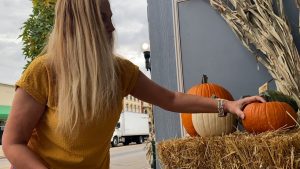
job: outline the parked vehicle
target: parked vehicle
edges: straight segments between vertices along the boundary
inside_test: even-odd
[[[5,128],[6,121],[8,117],[9,112],[11,108],[10,106],[1,106],[0,104],[0,145],[2,145],[2,137],[4,130],[4,126]]]
[[[116,126],[115,130],[111,139],[111,145],[114,147],[118,145],[120,143],[124,143],[122,144],[127,145],[132,142],[136,142],[138,144],[142,144],[149,136],[149,118],[148,114],[137,113],[129,112],[122,112],[119,120]]]
[[[4,130],[5,125],[5,121],[0,119],[0,145],[2,145],[2,137]]]

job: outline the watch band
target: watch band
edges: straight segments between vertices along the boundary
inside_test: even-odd
[[[217,101],[218,115],[220,117],[226,117],[227,116],[227,112],[224,111],[224,101],[226,100],[222,99],[216,99]]]

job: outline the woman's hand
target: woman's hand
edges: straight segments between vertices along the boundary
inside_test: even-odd
[[[224,108],[226,112],[231,112],[229,113],[235,114],[242,119],[246,118],[245,117],[245,115],[243,111],[241,110],[248,104],[249,104],[253,102],[266,102],[262,97],[258,96],[250,96],[252,97],[247,97],[242,99],[236,100],[238,101],[226,101],[224,104]]]

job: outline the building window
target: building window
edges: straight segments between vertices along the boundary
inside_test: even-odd
[[[134,110],[133,109],[132,103],[130,106],[130,111]]]
[[[134,112],[138,112],[136,110],[136,105],[134,105]]]
[[[129,107],[127,102],[126,107],[126,111],[128,111]]]

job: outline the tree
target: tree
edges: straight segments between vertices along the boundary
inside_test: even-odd
[[[45,4],[53,4],[57,1],[55,0],[32,0],[33,6],[37,6],[38,3],[41,2]]]
[[[22,50],[24,55],[27,62],[27,63],[24,68],[25,68],[40,54],[47,43],[49,34],[51,31],[53,27],[54,21],[54,14],[55,4],[54,0],[33,0],[33,13],[29,16],[28,20],[24,23],[21,29],[23,30],[19,38],[22,38],[23,46]]]

